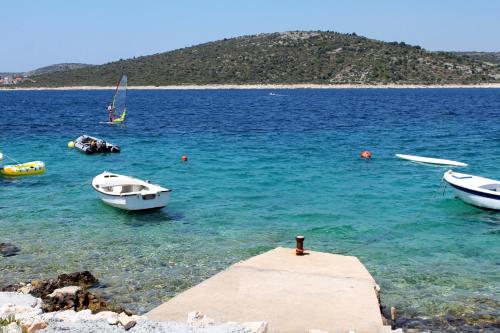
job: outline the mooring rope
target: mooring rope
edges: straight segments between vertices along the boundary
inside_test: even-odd
[[[20,162],[11,157],[4,153],[1,154],[14,162],[18,164],[22,164]]]

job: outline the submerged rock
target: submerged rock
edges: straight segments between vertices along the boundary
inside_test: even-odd
[[[16,255],[20,250],[20,248],[12,244],[8,243],[0,243],[0,255],[7,257]]]

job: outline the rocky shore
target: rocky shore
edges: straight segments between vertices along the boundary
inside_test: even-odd
[[[157,332],[226,333],[266,333],[268,325],[266,322],[256,322],[238,323],[232,322],[218,323],[197,310],[186,314],[186,322],[159,322],[148,319],[147,316],[135,314],[120,306],[111,303],[89,290],[99,285],[99,280],[87,271],[59,275],[56,279],[37,280],[0,287],[0,333],[79,333],[98,332],[109,333],[129,331],[134,332]],[[500,321],[487,311],[483,313],[473,313],[451,316],[423,318],[416,316],[411,318],[399,317],[393,323],[393,328],[400,327],[395,332],[403,330],[408,333],[427,332],[500,332]],[[386,312],[386,317],[390,317],[388,310],[382,307],[382,312]],[[498,303],[488,305],[498,308]]]
[[[121,307],[110,304],[99,296],[87,290],[97,285],[98,281],[89,271],[60,275],[54,279],[13,284],[1,288],[0,297],[0,333],[32,333],[36,332],[51,333],[61,332],[74,333],[102,332],[107,333],[128,331],[133,332],[181,332],[204,333],[263,333],[267,331],[267,323],[263,322],[237,323],[217,323],[200,312],[194,311],[186,315],[186,322],[157,322],[149,320],[146,316],[136,315]]]
[[[303,84],[299,83],[297,84],[218,84],[196,85],[192,84],[180,85],[156,86],[155,85],[147,86],[128,86],[128,90],[208,90],[229,89],[233,90],[260,89],[272,90],[277,89],[420,89],[429,88],[433,89],[482,88],[500,88],[500,83],[468,84],[430,84],[426,85],[422,84]],[[45,87],[24,87],[7,86],[0,87],[0,91],[33,90],[115,90],[116,86],[65,86],[53,87],[49,86]]]

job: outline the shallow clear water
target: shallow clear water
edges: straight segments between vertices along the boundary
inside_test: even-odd
[[[500,276],[500,214],[468,206],[452,196],[450,188],[442,196],[441,178],[446,168],[421,165],[394,158],[398,152],[460,160],[470,164],[466,172],[500,179],[500,125],[500,91],[491,89],[434,89],[360,90],[283,90],[275,97],[265,90],[223,91],[130,91],[127,127],[100,125],[106,118],[105,108],[113,91],[0,91],[0,151],[20,161],[44,160],[48,168],[45,176],[0,179],[0,241],[13,243],[23,250],[16,256],[0,258],[0,285],[37,278],[49,278],[66,271],[91,270],[107,288],[102,289],[116,301],[137,311],[145,311],[238,261],[278,246],[294,247],[294,236],[304,234],[307,249],[357,255],[382,287],[383,304],[398,307],[400,313],[431,316],[459,312],[484,311],[498,315]],[[99,202],[89,183],[93,176],[107,170],[151,180],[174,190],[168,208],[148,213],[126,213]],[[101,137],[122,146],[121,154],[88,156],[66,148],[67,142],[84,133]],[[374,159],[367,161],[359,158],[360,151],[370,149]],[[179,162],[182,154],[189,156],[189,163]]]

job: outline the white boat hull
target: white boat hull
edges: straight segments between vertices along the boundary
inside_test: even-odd
[[[127,176],[105,172],[93,178],[92,186],[97,193],[100,199],[105,203],[111,206],[122,209],[132,211],[153,209],[165,207],[168,204],[171,190],[142,180]]]
[[[122,209],[131,211],[136,210],[145,210],[165,207],[168,204],[170,196],[170,192],[161,192],[156,194],[154,198],[148,199],[144,198],[141,194],[122,196],[118,196],[105,194],[101,192],[98,192],[100,199],[107,204],[114,207]]]
[[[491,179],[449,171],[447,171],[444,175],[443,179],[449,184],[451,185],[456,196],[465,202],[469,204],[477,207],[500,211],[500,182]]]
[[[473,194],[465,192],[455,187],[453,187],[454,192],[456,196],[465,202],[471,205],[479,207],[484,208],[495,210],[500,210],[500,200],[496,200]]]

